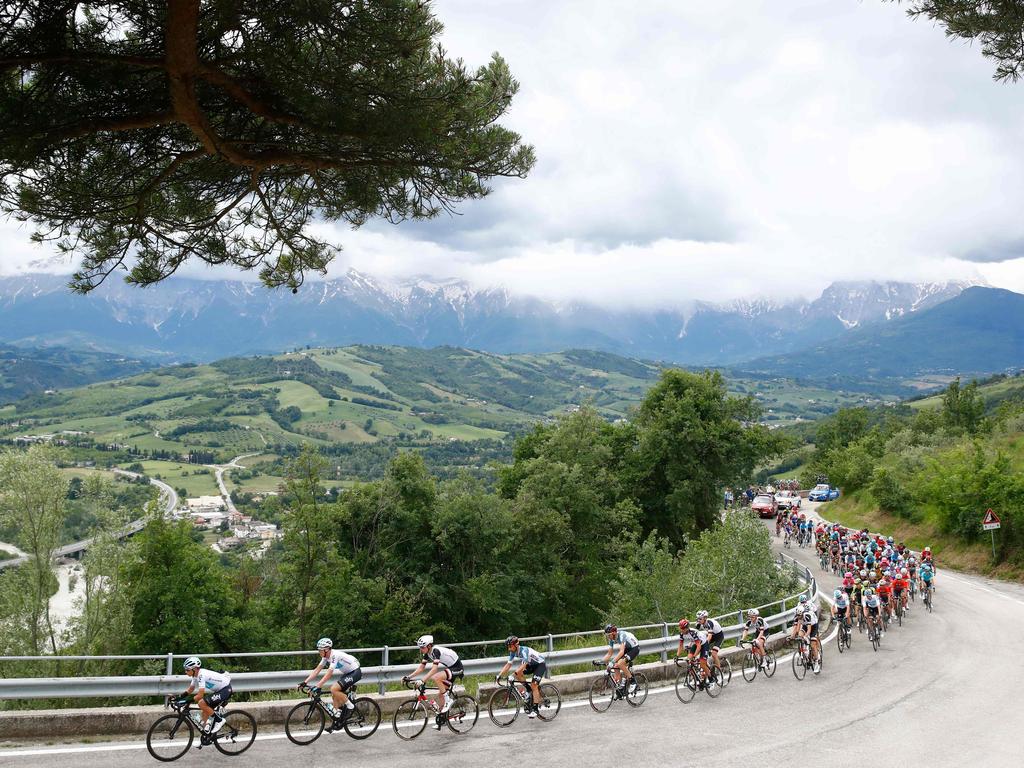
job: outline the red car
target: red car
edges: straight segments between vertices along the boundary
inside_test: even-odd
[[[778,513],[778,504],[774,495],[764,494],[760,494],[755,497],[751,504],[751,509],[761,518],[774,518]]]

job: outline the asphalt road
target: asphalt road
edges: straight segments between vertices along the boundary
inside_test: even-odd
[[[670,692],[653,695],[636,711],[618,702],[608,713],[596,714],[586,706],[567,708],[550,724],[519,720],[508,730],[497,730],[483,714],[475,730],[465,737],[429,730],[411,744],[397,740],[387,723],[367,742],[356,742],[345,736],[325,736],[307,748],[293,746],[278,734],[267,733],[241,758],[228,758],[206,749],[183,758],[181,765],[281,766],[296,761],[311,768],[355,761],[361,768],[386,768],[409,765],[482,766],[502,762],[530,766],[573,766],[619,764],[634,766],[788,766],[796,764],[861,767],[878,763],[914,766],[1022,766],[1024,760],[1019,734],[1024,733],[1024,707],[1019,703],[1024,686],[1024,641],[1017,629],[1024,624],[1024,588],[940,571],[934,613],[929,616],[917,602],[903,627],[891,629],[877,653],[856,633],[851,650],[840,656],[833,641],[826,646],[822,675],[796,681],[787,660],[772,678],[745,683],[739,674],[717,700],[701,695],[685,706]],[[0,750],[0,766],[22,767],[73,764],[78,768],[117,768],[154,764],[141,743],[118,745],[76,745]],[[795,549],[788,552],[818,570],[812,551]],[[838,580],[823,574],[819,582],[831,589]]]

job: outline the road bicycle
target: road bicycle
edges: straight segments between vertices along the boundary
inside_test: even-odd
[[[829,569],[829,556],[827,552],[819,552],[819,562],[821,570],[826,571]]]
[[[816,657],[812,663],[810,657],[810,641],[802,637],[797,639],[797,648],[794,652],[792,658],[792,667],[794,675],[798,680],[804,680],[808,669],[812,670],[816,675],[820,673],[822,666],[822,656],[820,642],[818,645]]]
[[[676,695],[682,703],[687,703],[692,701],[698,690],[704,690],[710,698],[716,698],[724,686],[722,680],[721,673],[708,658],[710,678],[706,677],[703,671],[702,665],[698,662],[691,663],[689,657],[675,657],[675,664],[681,668],[676,677],[675,686]]]
[[[532,685],[529,680],[520,681],[510,676],[493,691],[488,701],[488,714],[491,720],[496,726],[504,728],[512,725],[522,709],[528,713],[533,710],[541,721],[549,722],[557,716],[561,707],[561,694],[553,683],[545,682],[539,684],[542,700],[538,705],[534,706]]]
[[[904,609],[902,605],[902,598],[894,592],[893,599],[895,603],[894,611],[898,625],[902,627],[903,623]]]
[[[392,723],[394,732],[402,739],[408,741],[414,739],[424,731],[430,715],[434,715],[436,725],[446,725],[455,734],[467,734],[475,725],[479,716],[479,710],[476,700],[471,696],[465,693],[454,694],[450,689],[447,695],[451,697],[451,705],[447,712],[439,712],[435,700],[428,699],[427,690],[435,692],[436,688],[427,689],[425,681],[404,681],[404,686],[416,692],[415,697],[402,702],[393,715]]]
[[[838,649],[841,654],[851,647],[852,639],[852,630],[848,620],[842,617],[839,621],[839,630],[836,635]],[[834,617],[832,622],[835,622]]]
[[[617,699],[625,699],[628,704],[634,707],[640,707],[645,701],[648,694],[648,680],[642,672],[633,672],[633,679],[636,683],[635,687],[629,684],[625,677],[617,667],[609,664],[605,669],[605,673],[593,681],[589,693],[589,702],[594,712],[606,712]],[[594,666],[601,666],[606,663],[602,661],[594,661]],[[631,661],[626,664],[632,673],[633,665]],[[621,678],[620,682],[616,682],[615,677],[617,673]]]
[[[922,588],[922,595],[923,603],[930,614],[933,610],[933,589],[926,583]]]
[[[792,544],[791,543],[794,536],[788,528],[785,530],[785,534],[783,544],[785,548],[791,548]]]
[[[909,593],[911,602],[915,602],[916,598],[917,590],[916,580],[913,576],[910,580],[910,588]]]
[[[872,644],[873,650],[877,652],[880,645],[880,639],[881,631],[878,625],[878,621],[877,617],[874,622],[868,622],[867,626],[868,636],[868,641]]]
[[[764,663],[753,651],[754,646],[752,641],[745,641],[740,643],[741,646],[747,649],[742,666],[742,676],[748,683],[753,681],[757,676],[758,672],[760,672],[769,678],[773,676],[777,667],[777,660],[772,650],[766,648],[763,659]]]
[[[287,739],[300,746],[308,745],[321,736],[327,722],[333,722],[333,732],[343,728],[350,737],[360,740],[367,738],[376,731],[381,721],[381,709],[374,699],[356,696],[357,686],[352,687],[348,695],[353,706],[341,724],[342,713],[328,706],[322,699],[324,692],[318,688],[312,688],[304,683],[298,687],[309,694],[310,700],[295,705],[289,712],[286,719],[285,728]]]
[[[198,732],[200,742],[199,748],[212,744],[219,752],[231,756],[241,755],[253,744],[257,730],[255,718],[247,712],[236,709],[227,711],[221,706],[214,711],[224,722],[218,731],[211,733],[204,730],[200,723],[198,710],[193,710],[191,698],[177,698],[169,701],[168,706],[176,713],[161,716],[150,726],[146,739],[147,748],[152,757],[162,762],[171,762],[184,756],[192,745]]]

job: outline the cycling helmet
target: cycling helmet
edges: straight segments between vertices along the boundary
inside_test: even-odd
[[[418,648],[422,649],[429,646],[432,646],[434,641],[432,635],[422,635],[417,639],[416,644]]]
[[[808,604],[808,600],[806,596],[801,596],[799,603],[799,604],[802,608]]]
[[[505,645],[509,647],[519,644],[519,638],[513,635],[506,638]]]
[[[184,669],[187,670],[201,667],[201,660],[197,657],[191,656],[186,658],[183,664]]]
[[[867,578],[867,573],[866,569],[861,569],[860,572],[860,576],[862,579]]]
[[[847,579],[853,578],[853,573],[851,572],[847,572],[845,573],[844,574],[844,578]]]
[[[685,617],[679,621],[679,628],[681,632],[686,632],[689,628],[689,622]]]
[[[607,624],[604,628],[604,634],[612,634],[618,632],[617,627],[613,624]]]
[[[756,608],[752,608],[747,611],[748,618],[755,618],[759,616],[759,610]]]
[[[843,593],[841,589],[835,589],[834,592],[834,598],[838,599],[839,598],[840,598]]]
[[[901,572],[901,575],[905,577],[910,575],[909,574],[909,570],[907,568],[903,568]]]
[[[888,536],[890,537],[887,537],[887,543],[892,544],[894,543],[894,539],[892,536]]]
[[[925,553],[930,553],[931,551],[930,547],[926,546],[923,551]]]
[[[699,621],[703,621],[708,619],[709,613],[705,610],[701,610],[697,612],[696,616]]]
[[[329,649],[333,647],[333,642],[329,637],[324,637],[319,639],[316,646],[318,650]]]
[[[870,596],[874,594],[875,590],[871,587],[868,587],[864,589],[864,594],[868,596]]]

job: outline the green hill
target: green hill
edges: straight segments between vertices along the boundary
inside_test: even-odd
[[[127,376],[147,370],[152,365],[142,361],[108,353],[87,350],[74,350],[63,347],[26,348],[0,344],[0,403],[13,402],[27,395],[52,390],[78,387],[97,381]]]

